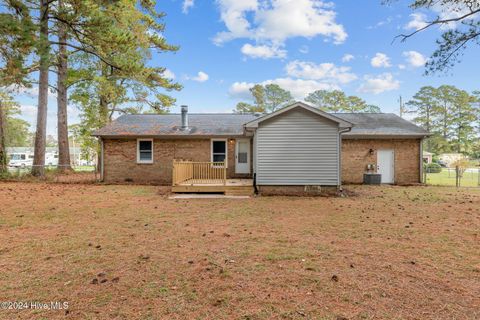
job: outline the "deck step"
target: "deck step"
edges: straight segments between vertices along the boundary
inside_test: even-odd
[[[254,194],[253,190],[251,191],[233,191],[235,192],[229,191],[225,191],[225,193],[224,194],[228,196],[252,196]]]

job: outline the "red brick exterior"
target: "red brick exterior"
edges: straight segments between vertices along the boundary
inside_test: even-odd
[[[123,183],[128,182],[163,185],[171,185],[172,181],[172,165],[174,159],[178,159],[205,162],[211,161],[211,139],[154,139],[153,144],[153,164],[141,164],[137,163],[137,139],[103,139],[104,161],[103,180],[108,183]],[[228,162],[227,173],[227,178],[250,178],[252,175],[235,175],[235,141],[231,141],[227,139],[228,152],[227,157]]]
[[[393,149],[395,160],[394,165],[395,177],[394,175],[395,184],[414,184],[420,182],[420,139],[342,139],[342,184],[356,184],[363,183],[363,175],[366,170],[368,164],[374,164],[376,169],[377,155],[377,150],[382,149]],[[369,153],[372,148],[373,154]]]
[[[105,183],[123,183],[128,182],[164,185],[172,185],[172,164],[174,159],[179,159],[195,161],[211,161],[211,139],[154,139],[153,148],[153,164],[137,164],[137,139],[104,139],[104,166],[103,173]],[[367,163],[376,165],[377,149],[393,149],[395,153],[395,184],[409,184],[420,183],[420,139],[342,139],[342,184],[357,184],[363,182],[363,174],[366,170]],[[303,186],[296,187],[272,186],[263,186],[262,194],[309,194],[316,193],[315,189],[305,191]],[[235,175],[235,142],[227,138],[228,154],[228,161],[227,178],[251,178],[251,175]],[[253,164],[253,148],[252,146],[250,163]],[[373,155],[368,151],[373,149]]]

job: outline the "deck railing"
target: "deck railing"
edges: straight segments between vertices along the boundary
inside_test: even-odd
[[[173,171],[172,182],[173,186],[184,184],[188,184],[192,185],[197,184],[221,184],[226,185],[227,176],[225,162],[198,162],[179,160],[173,160]]]

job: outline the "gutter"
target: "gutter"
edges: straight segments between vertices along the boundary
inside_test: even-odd
[[[419,171],[420,175],[419,179],[420,183],[426,184],[428,182],[424,181],[423,180],[424,175],[423,170],[424,170],[423,165],[423,144],[424,138],[421,138],[419,144],[419,159],[420,157]]]
[[[342,134],[345,133],[350,132],[352,129],[352,127],[347,127],[349,128],[341,129],[339,131],[339,142],[338,146],[339,150],[338,151],[339,155],[338,164],[338,182],[337,180],[338,186],[341,190],[342,189],[341,185],[342,163]]]
[[[99,136],[101,148],[100,167],[101,165],[100,172],[100,178],[103,183],[104,179],[104,145],[103,138]]]

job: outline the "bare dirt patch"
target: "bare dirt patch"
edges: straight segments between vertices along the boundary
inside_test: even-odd
[[[350,187],[355,197],[335,198],[270,197],[246,199],[210,199],[168,200],[162,188],[148,186],[63,185],[35,183],[0,183],[0,301],[69,301],[69,309],[58,311],[33,310],[13,311],[0,310],[1,319],[63,318],[82,319],[466,319],[480,319],[480,190],[426,187]]]

